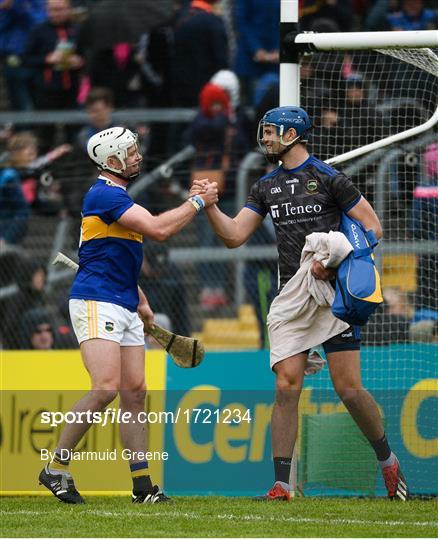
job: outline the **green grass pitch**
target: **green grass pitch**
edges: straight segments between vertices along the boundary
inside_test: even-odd
[[[175,497],[172,503],[155,505],[132,505],[128,497],[88,497],[86,505],[71,506],[62,504],[52,497],[1,497],[0,502],[1,526],[1,537],[264,537],[436,537],[438,533],[437,500],[400,502],[384,500],[330,499],[298,498],[289,503],[259,503],[246,498],[192,497]]]

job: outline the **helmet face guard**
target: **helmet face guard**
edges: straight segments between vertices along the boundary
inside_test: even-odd
[[[313,126],[306,112],[302,109],[298,107],[291,107],[279,107],[268,111],[259,122],[257,136],[257,141],[260,148],[268,161],[272,163],[278,162],[284,154],[290,150],[297,143],[304,143],[308,141],[310,132]],[[264,142],[263,132],[264,127],[269,125],[276,127],[276,131],[279,138],[280,144],[285,147],[280,153],[269,153]],[[297,136],[291,141],[286,142],[283,138],[287,131],[292,128],[296,130]]]
[[[139,172],[126,176],[124,174],[128,166],[126,162],[128,155],[128,151],[133,145],[138,153],[139,152],[138,141],[138,135],[123,127],[114,127],[99,132],[90,138],[87,145],[87,150],[89,157],[100,170],[109,171],[115,175],[125,180],[131,180],[137,177]],[[117,169],[108,165],[108,157],[115,157],[121,162],[121,168]],[[143,160],[141,158],[135,163],[139,163]]]

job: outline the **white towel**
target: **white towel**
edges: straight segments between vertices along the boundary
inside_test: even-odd
[[[302,251],[300,266],[297,272],[286,284],[279,295],[272,302],[267,321],[271,347],[271,367],[277,362],[300,352],[305,351],[320,344],[337,335],[349,327],[349,325],[333,316],[330,308],[334,298],[334,291],[329,282],[315,279],[311,272],[311,265],[314,260],[321,262],[324,267],[336,268],[353,249],[346,237],[342,233],[330,231],[329,233],[312,233],[306,237],[306,242]]]

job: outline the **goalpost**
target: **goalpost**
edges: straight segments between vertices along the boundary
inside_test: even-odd
[[[281,25],[280,105],[300,105],[309,112],[315,126],[310,143],[310,152],[349,175],[374,207],[383,225],[384,236],[376,253],[381,274],[387,307],[379,310],[363,330],[362,369],[364,384],[374,395],[382,411],[390,441],[403,463],[403,469],[413,491],[422,494],[438,493],[438,482],[433,473],[438,457],[436,434],[429,438],[427,434],[434,422],[430,397],[438,397],[438,340],[436,324],[438,272],[438,73],[438,31],[313,34],[297,32],[298,7],[296,0],[282,0]],[[295,449],[291,478],[294,491],[328,494],[348,494],[352,473],[354,478],[352,493],[384,495],[383,485],[375,471],[375,457],[361,443],[360,437],[342,415],[321,417],[321,413],[340,412],[342,408],[319,406],[311,410],[304,405],[299,438]],[[326,374],[308,381],[315,402],[336,401]],[[331,429],[337,434],[335,447],[329,445]],[[350,446],[351,456],[344,453]],[[354,461],[353,474],[349,461]]]

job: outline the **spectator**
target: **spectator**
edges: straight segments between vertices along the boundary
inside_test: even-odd
[[[363,333],[362,338],[365,343],[369,345],[384,345],[390,343],[401,343],[410,341],[410,334],[412,327],[418,323],[428,321],[434,322],[438,320],[438,311],[425,307],[415,307],[410,299],[408,293],[397,288],[388,287],[383,289],[384,304],[376,311],[371,323],[363,327]]]
[[[229,92],[217,84],[207,83],[203,88],[199,97],[199,112],[187,130],[186,136],[191,144],[196,148],[196,156],[192,166],[192,181],[196,178],[208,178],[212,181],[217,182],[219,191],[221,195],[221,207],[230,213],[234,212],[235,200],[235,176],[238,163],[248,149],[246,131],[241,121],[241,116],[236,116],[236,109],[232,106],[231,95],[236,95],[237,87],[232,92],[228,79],[227,83]],[[199,266],[201,286],[200,301],[203,308],[210,309],[225,305],[228,301],[226,293],[227,287],[227,274],[223,266],[212,263],[203,263]],[[218,241],[206,221],[200,224],[200,244],[204,247],[212,247],[218,245]],[[201,222],[206,220],[206,216],[200,216]],[[221,75],[219,81],[223,80]]]
[[[412,232],[417,239],[433,241],[438,239],[438,143],[433,143],[427,147],[423,157],[423,171],[426,175],[422,182],[414,188],[413,194],[412,217]],[[430,292],[436,290],[438,283],[438,257],[435,252],[428,254],[423,254],[418,257],[417,276],[418,286],[416,298],[416,304],[426,309],[438,310],[438,297]]]
[[[353,4],[352,0],[301,0],[299,12],[300,24],[300,29],[305,31],[326,32],[346,32],[351,31],[353,20]]]
[[[243,155],[248,151],[250,146],[248,134],[251,130],[252,124],[241,105],[240,96],[240,83],[235,73],[229,70],[221,70],[212,77],[210,82],[221,88],[227,93],[229,100],[229,115],[231,143],[231,150],[229,170],[230,172],[236,169]]]
[[[266,111],[278,106],[280,89],[279,74],[277,73],[267,73],[258,80],[255,86],[253,103],[255,108],[255,124],[252,131],[256,131],[259,123]]]
[[[393,288],[384,288],[383,292],[384,302],[382,306],[379,306],[369,324],[365,325],[361,330],[361,338],[364,344],[373,346],[386,345],[392,343],[403,343],[409,341],[409,327],[415,311],[413,305],[409,302],[407,294],[399,289]]]
[[[252,103],[255,83],[261,77],[267,73],[278,73],[279,51],[279,35],[278,28],[280,20],[280,0],[271,0],[267,2],[263,0],[236,0],[235,5],[234,18],[237,31],[236,56],[234,62],[234,69],[242,84],[242,92],[244,103],[248,104]]]
[[[224,22],[221,17],[214,13],[214,5],[219,0],[193,0],[188,9],[183,9],[176,23],[172,77],[172,86],[174,90],[173,101],[175,106],[182,107],[196,107],[199,94],[202,88],[218,70],[228,68],[228,40]]]
[[[55,348],[55,336],[50,314],[46,309],[40,308],[29,310],[22,319],[22,339],[20,348],[24,349],[39,350],[49,350]]]
[[[315,124],[319,123],[319,119],[321,116],[321,107],[323,102],[323,98],[329,97],[330,93],[330,89],[327,85],[315,72],[315,68],[314,61],[308,57],[304,57],[301,62],[300,67],[300,101],[314,120]]]
[[[5,348],[12,349],[20,348],[21,338],[19,332],[22,317],[27,311],[45,307],[46,303],[46,296],[44,290],[46,282],[46,273],[44,265],[40,262],[20,257],[20,264],[15,267],[14,281],[18,286],[18,292],[14,295],[4,300],[2,306],[2,326]]]
[[[77,141],[79,147],[86,153],[87,143],[90,137],[98,132],[113,126],[112,116],[114,109],[114,96],[110,89],[103,87],[93,87],[87,96],[85,103],[86,111],[88,118],[88,124],[83,127],[78,134]]]
[[[30,85],[31,71],[24,65],[25,61],[24,54],[27,39],[30,32],[35,25],[46,19],[46,13],[44,8],[45,0],[0,0],[0,63],[2,67],[2,72],[5,80],[10,110],[28,110],[33,108]]]
[[[393,13],[389,13],[386,17],[389,30],[399,31],[430,30],[438,29],[438,16],[435,10],[424,8],[424,0],[401,0],[401,10]]]
[[[239,80],[235,73],[229,70],[221,70],[214,74],[210,81],[213,84],[217,85],[227,92],[229,100],[229,106],[230,122],[236,122],[236,115],[241,111],[240,104],[240,85]]]
[[[174,0],[173,16],[169,21],[148,33],[144,33],[140,38],[135,57],[140,69],[146,106],[152,108],[167,108],[172,102],[173,89],[171,84],[172,72],[172,60],[174,45],[174,30],[176,19],[180,9],[179,0]],[[169,125],[163,122],[151,123],[149,127],[150,131],[148,139],[147,154],[144,167],[153,168],[159,163],[165,160],[166,147],[162,145],[164,140],[168,144]],[[175,148],[168,148],[173,152]]]
[[[134,45],[128,42],[121,42],[109,47],[96,50],[89,60],[88,72],[90,77],[90,82],[92,87],[108,87],[112,92],[114,96],[114,100],[116,108],[129,108],[141,106],[142,90],[142,84],[140,74],[140,67],[135,57],[135,49]]]
[[[146,98],[146,105],[153,108],[168,107],[172,99],[171,74],[172,50],[174,46],[174,27],[176,20],[177,11],[175,8],[174,20],[169,21],[169,23],[152,30],[151,32],[143,34],[140,38],[136,53],[136,60],[139,64],[143,80],[144,89]]]
[[[26,62],[33,70],[34,96],[35,108],[39,110],[75,109],[79,85],[79,74],[84,62],[82,57],[76,49],[76,29],[71,20],[71,11],[70,0],[47,0],[47,6],[48,20],[34,27],[30,35],[26,50]],[[45,128],[41,133],[41,138],[50,148],[53,138],[53,130]]]
[[[345,132],[345,127],[341,123],[338,110],[328,102],[326,106],[321,107],[321,111],[319,116],[319,120],[315,126],[310,139],[312,153],[319,155],[323,161],[336,156],[342,154],[344,150],[342,143],[342,139],[341,134]]]
[[[438,320],[423,320],[416,323],[411,324],[409,331],[410,342],[417,342],[438,343]]]
[[[364,31],[383,31],[388,30],[388,26],[387,15],[390,12],[396,11],[398,6],[398,0],[375,0],[372,6],[370,6],[364,20]]]
[[[72,150],[71,146],[66,144],[59,146],[42,156],[38,157],[38,138],[31,132],[22,131],[11,137],[8,142],[9,157],[11,166],[14,168],[20,179],[24,196],[28,204],[36,211],[43,214],[56,214],[62,209],[63,205],[59,182],[54,181],[50,173],[47,169],[47,166]]]
[[[18,171],[12,167],[8,167],[0,170],[0,249],[7,244],[16,244],[21,242],[26,233],[30,208],[24,197],[20,181],[20,177]]]
[[[426,177],[419,185],[415,187],[413,194],[412,219],[413,223],[413,232],[415,237],[423,239],[436,240],[438,237],[438,143],[433,143],[427,147],[423,157],[424,163],[424,170],[426,173]]]
[[[337,123],[349,128],[343,130],[345,136],[337,138],[344,151],[350,150],[357,147],[361,147],[382,138],[386,135],[381,115],[379,115],[376,109],[375,104],[370,98],[369,93],[370,89],[368,83],[361,73],[353,71],[345,78],[345,96],[344,107],[338,111],[339,118]],[[371,164],[368,168],[362,169],[360,173],[355,176],[355,183],[360,191],[372,204],[374,193],[374,180],[373,167]]]

